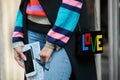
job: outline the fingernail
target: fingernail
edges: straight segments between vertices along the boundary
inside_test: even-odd
[[[24,57],[24,60],[27,61],[26,57]]]

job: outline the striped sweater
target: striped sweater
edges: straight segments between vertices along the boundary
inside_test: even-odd
[[[55,44],[61,47],[64,47],[67,43],[72,35],[73,32],[76,26],[80,16],[80,11],[82,7],[82,0],[62,0],[62,2],[58,12],[56,21],[54,25],[49,31],[47,35],[46,40],[51,43]],[[22,17],[23,19],[22,15],[23,16],[20,10],[19,10],[17,15],[15,27],[14,32],[12,37],[13,37],[12,39],[13,43],[20,42],[22,42],[24,37],[23,36],[23,24]]]
[[[28,2],[26,13],[30,15],[39,16],[46,16],[46,15],[39,1],[37,0],[30,0],[29,4]]]

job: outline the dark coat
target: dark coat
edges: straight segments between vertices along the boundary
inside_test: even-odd
[[[95,63],[94,55],[80,55],[78,58],[75,52],[75,40],[76,42],[75,37],[75,33],[74,33],[67,45],[66,44],[65,49],[67,53],[71,63],[72,67],[72,74],[70,80],[97,80],[96,70]],[[61,1],[62,0],[40,0],[40,2],[47,15],[48,18],[52,25],[54,25],[57,15],[59,7],[60,7]],[[82,31],[84,30],[85,31],[90,29],[89,24],[87,12],[87,9],[85,0],[84,0],[83,5],[83,7],[81,11],[81,16],[79,22],[80,26],[82,27],[81,30]],[[27,17],[26,13],[25,13],[28,0],[22,0],[20,7],[21,10],[23,14],[23,24],[24,28],[23,26],[24,36],[24,43],[26,44],[28,43],[27,34]],[[79,26],[75,27],[78,28],[78,27]],[[84,23],[85,21],[85,25]]]

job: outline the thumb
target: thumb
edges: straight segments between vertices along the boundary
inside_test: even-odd
[[[25,62],[27,60],[26,57],[23,53],[24,52],[20,52],[20,56]]]

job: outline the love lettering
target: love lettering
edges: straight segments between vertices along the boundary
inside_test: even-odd
[[[94,53],[92,54],[97,53],[102,53],[103,51],[103,37],[101,32],[99,31],[95,31],[93,32],[89,32],[81,34],[81,53]]]

